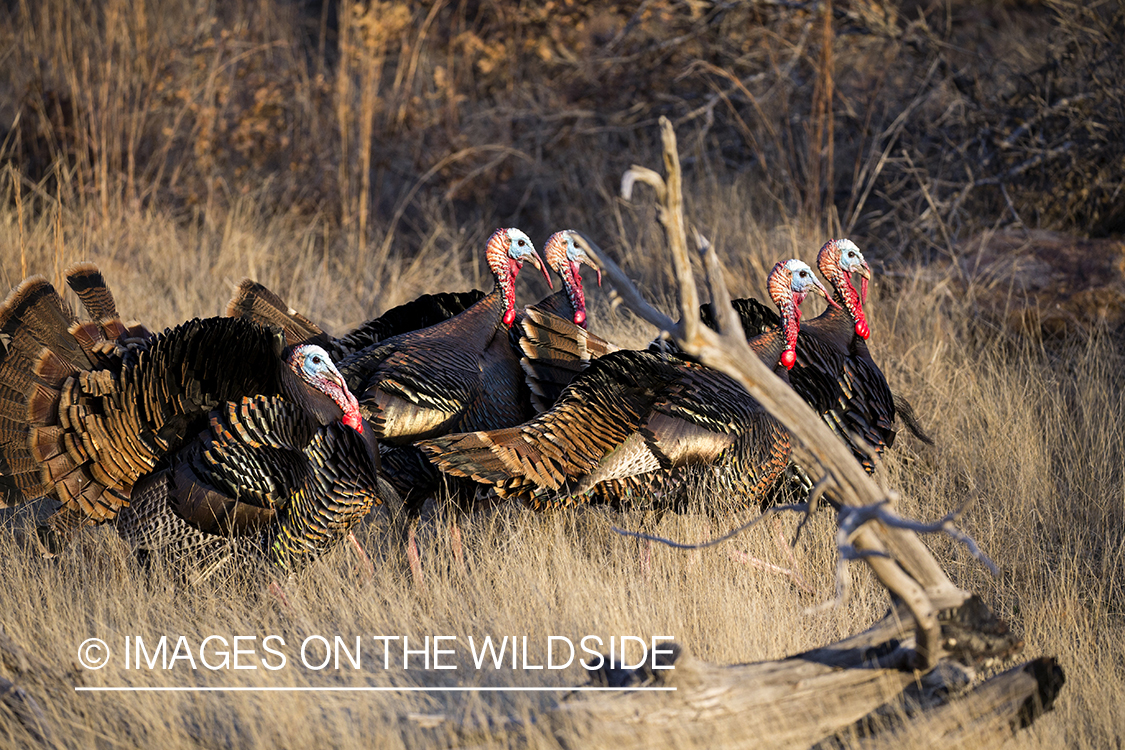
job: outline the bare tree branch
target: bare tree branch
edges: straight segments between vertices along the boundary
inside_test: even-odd
[[[674,133],[668,118],[660,118],[667,180],[662,180],[651,170],[634,166],[623,181],[623,191],[629,195],[637,181],[654,187],[659,203],[659,214],[672,252],[681,300],[681,320],[676,324],[645,301],[630,280],[596,243],[580,232],[573,232],[574,239],[603,269],[609,281],[630,308],[642,318],[670,334],[684,351],[736,380],[773,415],[814,458],[842,506],[869,514],[856,516],[844,513],[843,520],[863,518],[863,522],[847,529],[844,547],[849,554],[864,559],[882,583],[907,604],[918,626],[917,653],[919,667],[930,668],[936,663],[939,632],[937,610],[962,603],[970,595],[953,584],[911,528],[894,521],[887,507],[892,499],[868,477],[843,441],[834,435],[810,407],[751,352],[740,326],[731,324],[736,318],[714,250],[703,240],[704,265],[718,320],[724,321],[722,335],[700,324],[698,293],[687,248],[684,228],[681,177]]]

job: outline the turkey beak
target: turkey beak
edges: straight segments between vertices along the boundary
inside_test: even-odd
[[[343,390],[348,390],[341,374],[337,370],[329,373],[324,377],[329,381],[335,384]]]
[[[324,374],[324,379],[336,385],[345,394],[354,398],[344,380],[342,375],[335,369]]]
[[[583,260],[588,265],[596,271],[597,279],[597,283],[600,288],[602,281],[602,270],[597,264],[593,262],[591,258],[587,255]]]
[[[553,290],[553,283],[548,272],[544,264],[536,251],[532,250],[530,254],[528,255],[527,260],[533,264],[536,268],[542,272],[548,284],[549,288]]]

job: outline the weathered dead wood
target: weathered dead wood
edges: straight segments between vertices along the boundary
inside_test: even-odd
[[[845,548],[866,561],[883,585],[908,606],[919,627],[915,667],[928,670],[937,664],[936,643],[940,633],[935,613],[965,601],[969,594],[953,584],[913,531],[881,522],[885,512],[897,498],[897,493],[880,489],[853,458],[849,449],[793,390],[784,384],[750,351],[734,312],[716,253],[709,245],[704,247],[704,266],[720,326],[718,334],[700,323],[698,312],[698,294],[684,232],[680,170],[675,136],[670,121],[661,117],[667,183],[653,170],[633,166],[623,178],[622,191],[627,199],[638,182],[650,185],[657,194],[660,215],[672,253],[680,291],[681,315],[677,323],[647,302],[620,268],[594,242],[580,232],[574,232],[575,241],[594,258],[626,306],[648,322],[667,332],[686,353],[734,378],[792,433],[821,471],[835,497],[842,503],[841,527],[848,530]]]
[[[678,736],[709,747],[830,747],[853,741],[878,746],[898,742],[906,735],[958,745],[997,741],[1011,735],[1049,709],[1063,682],[1062,670],[1049,658],[1018,666],[972,689],[977,670],[1013,656],[1024,646],[978,598],[954,586],[917,534],[944,532],[967,544],[976,556],[992,566],[970,539],[955,527],[956,512],[930,525],[904,519],[892,510],[897,493],[877,486],[820,418],[749,349],[730,300],[715,251],[697,235],[720,329],[717,334],[699,323],[698,296],[687,249],[676,141],[670,123],[661,117],[668,182],[651,170],[634,166],[622,181],[626,198],[638,181],[651,185],[656,192],[680,287],[681,317],[676,323],[647,302],[617,265],[590,239],[575,231],[575,241],[593,257],[628,308],[669,334],[685,352],[734,378],[797,438],[802,464],[817,482],[804,511],[811,512],[819,495],[827,490],[839,501],[837,543],[843,561],[860,558],[867,563],[898,604],[889,615],[861,634],[781,660],[734,666],[717,666],[693,660],[675,647],[675,669],[666,671],[605,669],[598,676],[600,684],[622,688],[660,684],[676,688],[676,692],[583,693],[527,720],[512,717],[485,719],[480,725],[439,715],[408,717],[417,724],[440,731],[453,745],[498,739],[533,744],[544,731],[566,745],[581,746],[590,741],[620,749],[675,744]],[[846,566],[842,564],[837,580],[846,582]]]
[[[581,737],[588,731],[603,745],[644,746],[678,732],[720,747],[803,746],[834,737],[848,728],[856,738],[861,727],[875,743],[888,736],[876,728],[896,726],[892,716],[912,719],[897,723],[900,733],[926,732],[945,737],[954,744],[1006,737],[1049,709],[1062,684],[1062,672],[1052,660],[1038,660],[1009,671],[973,689],[962,700],[947,704],[948,698],[967,691],[981,662],[1009,657],[1023,647],[980,601],[953,584],[917,534],[942,531],[967,544],[974,554],[995,570],[971,539],[955,528],[956,513],[928,526],[902,518],[892,511],[897,492],[877,486],[820,418],[750,351],[732,306],[715,250],[696,233],[720,331],[714,332],[699,323],[697,290],[687,249],[677,146],[670,122],[661,117],[667,183],[654,171],[634,166],[623,178],[622,191],[627,200],[638,181],[654,188],[680,288],[680,321],[675,322],[648,303],[618,266],[590,239],[575,231],[575,241],[593,257],[628,308],[669,335],[686,353],[734,378],[795,436],[803,464],[816,481],[815,497],[827,489],[840,504],[837,541],[841,556],[839,581],[846,582],[846,559],[863,559],[900,605],[894,614],[858,636],[781,661],[734,667],[716,667],[683,659],[674,672],[643,674],[642,678],[673,680],[677,693],[636,693],[563,704],[535,723],[552,727],[558,737]],[[490,729],[520,729],[518,721]],[[618,685],[623,676],[610,674],[605,681]]]
[[[622,749],[667,744],[672,737],[683,736],[713,747],[806,747],[819,742],[830,748],[842,738],[882,743],[887,732],[915,732],[915,723],[903,724],[907,717],[954,742],[967,743],[1010,736],[1050,707],[1061,686],[1061,671],[1047,659],[1022,665],[968,691],[975,673],[1013,655],[1023,644],[974,596],[961,606],[939,612],[940,638],[936,648],[943,666],[923,675],[906,668],[912,660],[917,632],[907,610],[893,611],[866,631],[833,644],[776,661],[721,667],[692,659],[676,646],[674,670],[638,670],[604,669],[594,683],[616,687],[675,686],[676,692],[633,692],[602,694],[565,701],[534,719],[534,731],[550,733],[566,744],[580,746],[585,740]],[[516,716],[477,724],[455,721],[441,715],[411,717],[414,722],[452,738],[455,745],[505,737],[510,740],[525,737],[532,728]]]
[[[828,750],[844,747],[876,750],[915,746],[939,746],[945,749],[990,747],[997,746],[1050,710],[1066,678],[1055,659],[1042,657],[1012,668],[949,700],[933,699],[934,694],[920,695],[922,691],[906,690],[898,703],[882,709],[857,723],[854,727],[814,746],[814,750]],[[926,697],[932,698],[929,705],[922,704]]]

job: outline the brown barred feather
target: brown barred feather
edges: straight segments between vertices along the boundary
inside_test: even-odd
[[[77,341],[79,345],[88,356],[94,354],[97,347],[101,344],[105,342],[105,336],[101,327],[94,322],[88,321],[73,323],[68,329],[68,333]]]
[[[62,440],[64,433],[61,427],[55,426],[32,428],[30,439],[31,447],[31,459],[35,462],[42,462],[59,454],[65,450]]]
[[[98,323],[118,317],[115,301],[101,273],[94,263],[80,262],[67,269],[66,273],[67,283],[79,298],[92,321]]]
[[[34,383],[27,397],[25,417],[29,425],[50,425],[59,418],[60,391],[41,383]]]
[[[535,409],[540,412],[547,410],[559,397],[567,385],[588,366],[592,360],[619,349],[616,345],[600,338],[570,321],[547,311],[529,307],[521,323],[519,343],[522,367]]]
[[[72,364],[64,360],[54,352],[44,347],[31,372],[44,384],[52,388],[56,388],[67,378],[80,371]]]
[[[540,358],[589,361],[620,348],[566,319],[549,311],[535,306],[528,308],[521,323],[523,334],[519,344],[524,355],[532,359]]]
[[[122,338],[126,335],[127,329],[124,323],[119,319],[105,320],[102,324],[102,329],[107,339],[111,341],[116,341]]]
[[[248,278],[242,280],[237,288],[234,296],[227,305],[225,316],[237,318],[248,318],[264,324],[271,324],[281,328],[284,332],[287,344],[291,346],[303,343],[315,343],[323,346],[329,338],[321,328],[304,316],[292,309],[276,294],[263,285]]]

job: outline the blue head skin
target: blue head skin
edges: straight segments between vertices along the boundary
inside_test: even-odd
[[[831,305],[837,306],[808,265],[799,259],[792,259],[777,263],[767,281],[769,294],[781,313],[782,323],[786,340],[786,346],[780,358],[780,363],[788,370],[794,366],[796,359],[795,352],[801,315],[799,306],[809,293],[816,293],[825,297]]]
[[[855,334],[867,340],[870,333],[863,308],[867,297],[868,281],[871,276],[870,268],[859,249],[852,241],[845,239],[834,239],[826,243],[819,252],[817,261],[819,270],[835,288],[842,298],[843,304],[854,320]],[[851,273],[859,273],[862,278],[861,291],[858,295],[851,280]]]
[[[357,399],[348,388],[344,379],[325,350],[319,346],[306,344],[294,347],[288,358],[287,363],[290,368],[300,379],[311,387],[329,396],[340,408],[343,413],[342,422],[359,432],[363,433],[363,426]]]
[[[601,270],[587,253],[576,245],[569,229],[554,234],[549,238],[544,248],[544,255],[547,265],[563,278],[564,286],[571,304],[575,311],[573,321],[577,325],[585,327],[587,317],[585,299],[579,267],[584,263],[596,270],[599,287],[601,283]]]
[[[514,288],[515,280],[524,262],[528,261],[543,273],[549,287],[553,289],[553,284],[542,261],[528,236],[517,228],[497,229],[488,241],[486,248],[486,259],[503,293],[507,308],[503,319],[505,325],[511,325],[515,318],[515,301]]]

